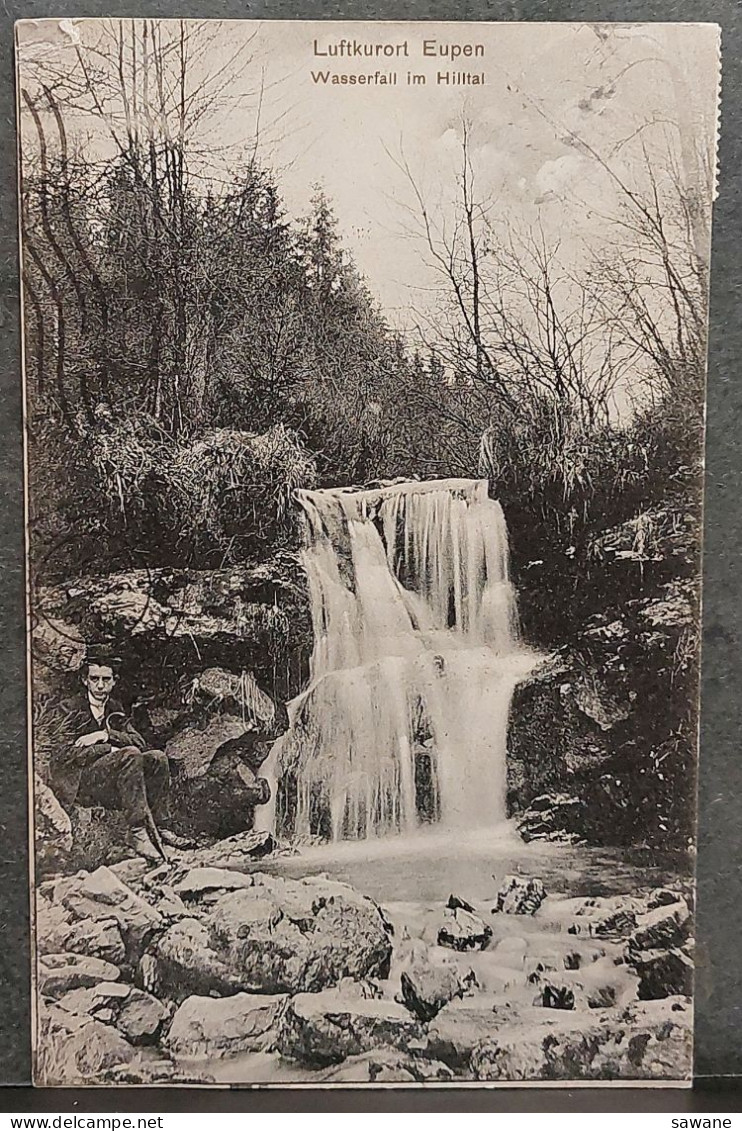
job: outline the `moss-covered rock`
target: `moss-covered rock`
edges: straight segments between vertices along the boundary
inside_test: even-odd
[[[594,585],[607,594],[604,607],[572,627],[569,643],[548,655],[514,691],[508,738],[508,800],[510,815],[518,815],[524,838],[684,847],[692,833],[696,737],[698,660],[698,585],[691,575],[694,527],[689,516],[666,509],[643,513],[593,539],[589,554]],[[625,568],[632,571],[631,586],[620,574]]]

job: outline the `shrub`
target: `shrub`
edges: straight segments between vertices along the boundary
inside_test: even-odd
[[[294,432],[279,424],[260,435],[222,428],[211,432],[196,441],[175,450],[164,470],[163,477],[167,498],[160,500],[160,506],[172,505],[178,539],[191,545],[198,556],[206,559],[218,554],[222,561],[238,560],[246,554],[259,557],[292,537],[293,517],[290,505],[294,490],[313,486],[315,479],[315,463]]]
[[[56,491],[45,514],[41,545],[35,545],[37,560],[49,558],[60,575],[136,566],[187,565],[208,568],[266,556],[295,538],[295,520],[290,503],[294,489],[315,484],[315,463],[295,433],[280,425],[258,434],[226,429],[214,430],[197,439],[173,438],[163,433],[152,418],[144,414],[114,417],[108,412],[99,412],[94,423],[66,441],[64,464],[71,472],[62,489]]]

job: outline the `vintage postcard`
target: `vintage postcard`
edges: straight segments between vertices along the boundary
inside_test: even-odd
[[[700,624],[700,555],[708,279],[720,63],[719,28],[692,24],[426,23],[48,19],[17,24],[28,551],[36,1083],[41,1084],[453,1084],[688,1082],[692,1074],[694,872]]]

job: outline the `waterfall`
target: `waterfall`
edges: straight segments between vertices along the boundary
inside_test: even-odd
[[[308,688],[290,705],[291,726],[276,753],[281,786],[279,832],[355,839],[416,830],[421,824],[434,822],[451,829],[491,826],[505,819],[507,721],[513,688],[524,671],[526,652],[519,644],[514,593],[509,579],[507,530],[500,505],[489,498],[487,480],[454,479],[403,483],[371,489],[339,489],[296,492],[305,521],[304,564],[309,584],[314,640]]]

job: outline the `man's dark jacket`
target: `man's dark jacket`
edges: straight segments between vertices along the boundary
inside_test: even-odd
[[[103,722],[98,722],[93,715],[87,692],[61,703],[59,707],[59,724],[61,740],[49,760],[49,784],[62,806],[68,806],[74,803],[78,794],[83,772],[114,747],[135,747],[143,751],[146,744],[141,736],[130,723],[120,703],[112,698],[107,701]],[[78,737],[105,729],[109,732],[109,741],[81,747],[73,745]]]

